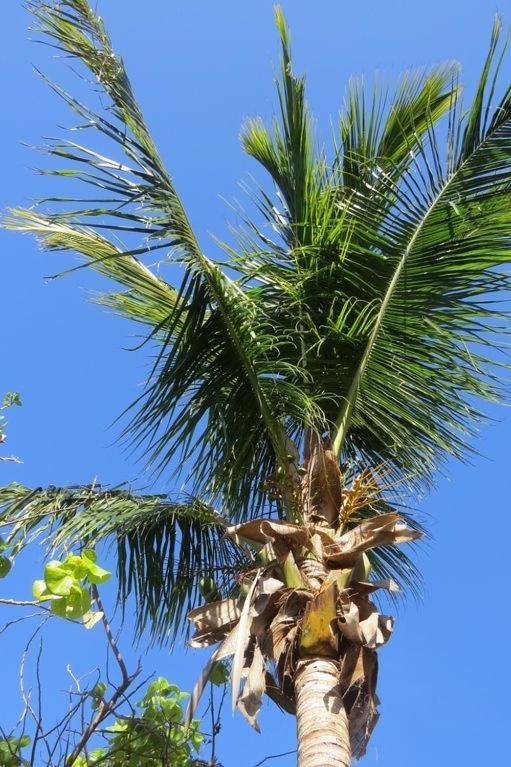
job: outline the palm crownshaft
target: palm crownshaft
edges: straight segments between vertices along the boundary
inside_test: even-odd
[[[305,82],[293,74],[288,32],[280,9],[275,13],[282,44],[282,66],[278,89],[280,117],[269,130],[259,119],[248,121],[242,133],[243,148],[267,170],[278,194],[256,189],[257,222],[244,214],[233,244],[225,244],[227,268],[212,260],[200,245],[138,106],[121,60],[114,54],[107,33],[86,0],[29,3],[45,35],[87,66],[111,101],[106,112],[97,113],[54,86],[89,128],[99,131],[115,147],[114,159],[71,140],[52,143],[46,151],[72,165],[48,172],[80,179],[94,195],[77,207],[68,200],[56,211],[13,211],[5,225],[36,234],[45,248],[77,251],[89,265],[125,289],[104,294],[101,302],[147,327],[158,350],[155,364],[130,426],[135,439],[149,446],[151,461],[163,471],[178,452],[189,470],[192,499],[182,503],[64,491],[66,515],[49,493],[30,494],[16,487],[3,493],[4,515],[16,521],[19,510],[35,509],[36,527],[51,513],[59,519],[61,540],[95,540],[109,534],[118,536],[120,557],[138,564],[134,578],[121,570],[121,586],[153,594],[139,627],[152,617],[158,636],[177,624],[199,596],[198,577],[187,588],[176,578],[172,592],[166,594],[159,569],[167,556],[172,563],[180,552],[172,531],[179,524],[189,565],[207,577],[217,575],[218,567],[232,567],[224,586],[230,600],[250,581],[256,584],[244,618],[250,642],[234,650],[234,664],[251,663],[255,645],[266,663],[277,661],[271,648],[259,646],[251,627],[268,578],[282,582],[267,611],[268,629],[278,617],[286,590],[308,594],[290,620],[289,663],[278,670],[276,684],[294,705],[292,686],[299,662],[314,657],[335,623],[330,658],[335,664],[353,652],[352,645],[374,652],[375,647],[342,633],[343,618],[354,606],[375,616],[359,572],[365,555],[377,574],[410,581],[414,572],[406,554],[395,548],[402,522],[393,516],[394,536],[361,549],[343,564],[329,558],[328,547],[364,524],[390,519],[392,489],[397,483],[418,489],[430,484],[439,463],[447,456],[464,457],[479,414],[476,401],[500,397],[499,360],[493,352],[504,315],[491,296],[509,287],[501,268],[510,257],[511,99],[509,88],[495,108],[492,102],[502,57],[497,59],[500,24],[495,22],[490,50],[472,105],[463,112],[456,73],[449,67],[403,77],[387,107],[383,95],[369,99],[361,83],[350,84],[332,156],[317,148],[305,99]],[[294,524],[301,532],[293,543],[267,532],[261,541],[244,535],[228,545],[219,563],[207,542],[223,534],[226,524],[254,523],[263,516]],[[331,618],[324,637],[307,649],[303,641],[305,616],[322,612],[324,590],[330,593]],[[182,281],[173,286],[142,265],[141,256],[160,250],[181,267]],[[120,516],[103,528],[92,522],[99,503],[105,516],[114,505]],[[117,244],[121,236],[143,239],[134,248]],[[321,571],[313,584],[306,571],[316,561]],[[446,117],[446,142],[436,124]],[[220,517],[210,508],[218,504],[224,511]]]

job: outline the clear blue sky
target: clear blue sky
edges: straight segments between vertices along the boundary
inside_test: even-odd
[[[493,409],[494,422],[484,427],[478,446],[483,456],[469,466],[449,466],[434,495],[420,501],[435,539],[419,557],[427,588],[423,605],[410,602],[399,613],[395,636],[380,656],[381,719],[363,764],[381,767],[502,764],[508,751],[509,617],[506,561],[509,555],[509,451],[511,428],[509,409]],[[115,443],[116,430],[107,427],[138,392],[147,364],[144,354],[125,351],[133,344],[133,327],[88,302],[88,293],[101,284],[83,270],[64,280],[48,283],[43,279],[69,261],[40,253],[32,240],[0,231],[0,313],[1,355],[0,390],[20,390],[25,407],[11,415],[9,450],[23,457],[24,465],[0,464],[0,484],[16,479],[29,485],[89,482],[93,477],[112,483],[136,477],[141,467]],[[255,169],[239,148],[238,133],[243,117],[255,114],[270,115],[275,104],[272,78],[278,55],[271,0],[253,1],[99,0],[98,6],[125,61],[149,123],[197,229],[207,246],[209,232],[224,234],[230,212],[220,198],[239,195],[237,182]],[[492,0],[431,0],[427,3],[407,0],[281,0],[293,33],[296,69],[307,71],[310,104],[318,119],[320,135],[328,136],[330,118],[337,115],[348,75],[379,71],[391,79],[404,69],[455,59],[463,65],[465,84],[472,89],[486,47],[495,6]],[[2,92],[0,205],[29,204],[44,188],[30,169],[45,162],[19,142],[38,143],[41,135],[56,135],[56,124],[72,125],[71,116],[32,72],[31,62],[69,81],[65,68],[51,61],[51,50],[29,43],[28,18],[19,0],[4,0],[0,6]],[[253,733],[241,717],[227,714],[217,753],[225,767],[253,767],[263,756],[293,749],[294,722],[265,707],[261,737]],[[45,672],[48,711],[56,708],[54,691],[64,686],[63,667],[69,660],[78,671],[93,667],[96,638],[71,626],[65,632],[53,630],[47,644]],[[18,713],[15,671],[24,628],[0,636],[3,662],[0,722]],[[206,654],[179,649],[173,654],[151,651],[145,664],[189,689]],[[31,552],[7,581],[0,582],[0,596],[29,597],[30,582],[41,569],[41,552]],[[510,2],[500,1],[506,23],[511,23]],[[294,756],[273,763],[283,767],[294,765]],[[123,645],[131,647],[129,620]],[[510,81],[509,58],[503,76]]]

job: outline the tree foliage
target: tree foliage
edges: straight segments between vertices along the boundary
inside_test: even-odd
[[[500,349],[509,324],[507,264],[511,255],[511,86],[501,86],[500,76],[507,49],[498,17],[494,22],[489,49],[473,99],[464,102],[458,69],[452,66],[405,74],[391,92],[350,80],[331,146],[320,145],[307,104],[305,78],[294,74],[289,33],[280,7],[275,14],[282,52],[277,88],[278,114],[269,127],[258,117],[245,122],[241,139],[244,150],[265,171],[267,182],[251,189],[251,210],[241,212],[220,260],[197,237],[135,97],[122,59],[116,53],[102,21],[86,0],[29,1],[42,38],[82,66],[101,98],[97,107],[84,103],[55,83],[49,84],[79,118],[70,137],[50,141],[44,149],[54,162],[46,174],[79,183],[83,194],[48,198],[28,210],[13,209],[4,222],[8,228],[36,235],[44,250],[77,253],[86,264],[117,285],[98,301],[145,327],[154,360],[143,392],[132,405],[126,433],[158,474],[172,469],[189,493],[179,499],[94,486],[29,490],[16,484],[0,489],[0,523],[8,530],[0,552],[6,571],[13,556],[30,541],[42,540],[66,558],[48,563],[34,593],[53,613],[90,623],[91,592],[108,574],[96,566],[94,548],[106,539],[116,544],[120,601],[135,593],[139,633],[148,626],[159,641],[178,629],[190,608],[196,646],[219,643],[192,694],[190,717],[207,680],[225,680],[224,659],[231,657],[232,698],[254,726],[264,690],[289,712],[295,710],[299,667],[324,655],[337,670],[339,707],[348,716],[352,754],[363,754],[376,719],[377,648],[391,636],[392,618],[381,614],[369,596],[377,589],[398,590],[390,575],[413,587],[418,575],[407,553],[395,547],[422,537],[421,523],[403,508],[399,491],[428,489],[445,460],[470,456],[478,423],[484,418],[485,404],[503,399],[506,364]],[[108,732],[106,746],[90,754],[83,763],[151,767],[163,760],[161,748],[171,747],[178,766],[190,759],[177,688],[157,679],[131,717],[121,717]],[[171,266],[169,282],[142,262],[157,253]],[[101,690],[92,699],[101,712]]]
[[[490,49],[473,102],[463,106],[456,71],[445,67],[403,76],[393,95],[368,94],[361,82],[350,83],[332,152],[318,148],[305,98],[305,80],[293,73],[288,32],[280,9],[276,15],[283,50],[281,77],[277,85],[280,113],[270,130],[258,119],[248,121],[242,134],[243,148],[265,168],[274,183],[275,195],[255,190],[259,220],[248,219],[233,245],[227,246],[227,266],[213,261],[198,242],[135,99],[123,62],[114,52],[103,24],[84,0],[49,3],[38,0],[29,4],[45,37],[88,68],[111,103],[100,114],[53,85],[80,118],[81,136],[98,131],[112,142],[112,159],[87,146],[66,139],[49,145],[45,151],[67,164],[48,173],[79,181],[103,199],[85,197],[77,206],[60,198],[58,211],[14,211],[6,225],[36,234],[45,248],[77,251],[96,269],[120,282],[127,290],[106,295],[103,300],[131,318],[144,322],[160,345],[156,363],[132,424],[136,440],[149,441],[152,459],[161,470],[180,451],[198,495],[220,495],[231,515],[254,514],[265,500],[260,486],[276,466],[288,472],[287,439],[300,443],[307,428],[329,433],[340,458],[392,466],[395,478],[427,486],[445,455],[466,456],[479,411],[476,400],[499,398],[497,360],[492,348],[505,316],[493,296],[509,284],[500,267],[509,260],[510,93],[495,101],[497,78],[504,51],[499,49],[500,21],[495,21]],[[156,249],[181,267],[182,283],[171,285],[147,271],[137,258]],[[117,241],[124,234],[140,234],[140,246],[123,249]]]
[[[181,630],[186,613],[201,597],[201,583],[210,578],[225,595],[232,589],[238,576],[251,561],[244,549],[224,537],[226,521],[205,502],[192,498],[185,498],[179,502],[162,495],[136,494],[124,488],[108,488],[97,485],[59,488],[54,487],[30,489],[14,483],[0,489],[0,527],[7,531],[3,544],[5,557],[14,556],[24,547],[37,541],[57,551],[69,551],[83,546],[94,547],[101,542],[113,543],[115,547],[120,605],[124,609],[128,593],[134,592],[138,606],[136,617],[137,628],[140,633],[148,626],[154,637],[163,640]]]
[[[215,261],[198,240],[136,100],[122,59],[115,53],[103,23],[86,0],[34,1],[28,3],[44,39],[83,66],[104,98],[96,109],[50,83],[80,120],[73,137],[49,142],[44,151],[57,161],[46,173],[81,185],[85,195],[45,199],[36,209],[12,211],[4,225],[36,235],[46,250],[69,250],[122,288],[105,293],[99,301],[147,327],[149,343],[156,345],[155,361],[144,392],[134,405],[129,433],[160,472],[172,464],[187,475],[192,504],[110,495],[100,517],[105,526],[94,528],[93,515],[60,516],[60,498],[82,490],[37,491],[30,503],[41,502],[51,519],[66,520],[54,530],[83,531],[94,543],[102,531],[118,539],[122,597],[134,589],[140,606],[139,628],[151,620],[160,638],[195,602],[199,593],[197,578],[184,583],[179,574],[198,564],[207,576],[228,562],[217,525],[201,523],[204,508],[219,507],[223,518],[236,523],[264,513],[298,520],[300,514],[291,491],[308,433],[327,436],[346,475],[385,466],[388,487],[428,488],[444,458],[469,456],[476,424],[483,416],[480,403],[501,398],[502,359],[495,350],[508,318],[499,299],[510,285],[502,268],[510,257],[511,92],[498,81],[508,43],[500,43],[501,23],[495,20],[488,55],[472,102],[464,103],[457,68],[445,67],[404,74],[393,92],[370,91],[361,81],[351,80],[331,148],[319,146],[306,100],[305,79],[294,74],[288,30],[279,7],[275,16],[282,47],[281,70],[277,85],[279,114],[269,128],[258,118],[248,120],[242,131],[243,148],[268,173],[272,186],[253,189],[253,214],[243,213],[233,241],[224,244],[224,262]],[[182,278],[173,285],[145,266],[141,259],[158,251]],[[382,574],[414,575],[407,559],[381,563]],[[14,489],[3,496],[7,515],[22,492]],[[96,147],[94,136],[111,145],[111,156]],[[245,552],[228,550],[239,565]],[[168,608],[164,619],[159,608],[163,594]]]
[[[87,767],[91,765],[103,765],[103,767],[159,767],[164,764],[168,767],[192,767],[203,763],[194,759],[194,750],[198,750],[204,739],[198,728],[198,722],[194,720],[186,730],[181,702],[189,696],[161,676],[150,683],[144,696],[137,704],[139,711],[129,716],[120,718],[107,728],[108,746],[93,750],[86,756],[80,757],[75,763],[76,767]],[[93,705],[100,705],[99,701]]]
[[[7,438],[5,430],[6,424],[6,418],[3,414],[3,411],[13,406],[21,406],[22,402],[20,394],[17,392],[7,392],[4,397],[0,405],[0,444],[4,443]],[[19,463],[19,460],[13,456],[4,456],[0,455],[0,461],[5,462],[12,462]]]

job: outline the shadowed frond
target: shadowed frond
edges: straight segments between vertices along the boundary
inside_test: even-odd
[[[0,525],[6,545],[15,552],[37,540],[52,550],[72,550],[105,542],[114,544],[117,563],[119,601],[124,611],[127,597],[133,595],[136,607],[136,630],[139,635],[147,628],[155,640],[167,641],[183,628],[184,616],[205,596],[200,584],[211,578],[220,594],[228,596],[235,586],[237,578],[250,563],[250,559],[242,549],[224,535],[227,522],[207,504],[193,497],[174,502],[165,496],[136,494],[121,488],[106,488],[96,485],[72,487],[51,487],[32,490],[15,483],[0,489]]]

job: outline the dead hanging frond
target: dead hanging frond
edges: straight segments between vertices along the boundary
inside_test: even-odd
[[[245,541],[255,550],[258,565],[244,587],[245,596],[213,602],[191,612],[188,616],[195,629],[191,642],[192,646],[201,647],[220,643],[196,685],[187,715],[190,722],[213,665],[221,658],[232,657],[233,704],[237,705],[252,726],[258,731],[257,717],[265,691],[283,710],[295,712],[294,680],[298,661],[305,657],[326,656],[338,660],[340,686],[349,719],[352,748],[355,756],[362,756],[377,719],[377,649],[391,638],[393,618],[381,614],[371,599],[373,593],[381,589],[394,592],[400,589],[393,580],[368,580],[371,570],[368,554],[382,545],[390,547],[416,540],[421,534],[409,527],[396,512],[384,514],[376,514],[341,534],[319,522],[299,524],[276,520],[259,519],[229,528],[226,533],[239,543]],[[353,498],[363,497],[359,488],[369,484],[364,477],[356,486]],[[314,578],[310,577],[306,564],[312,562]]]

